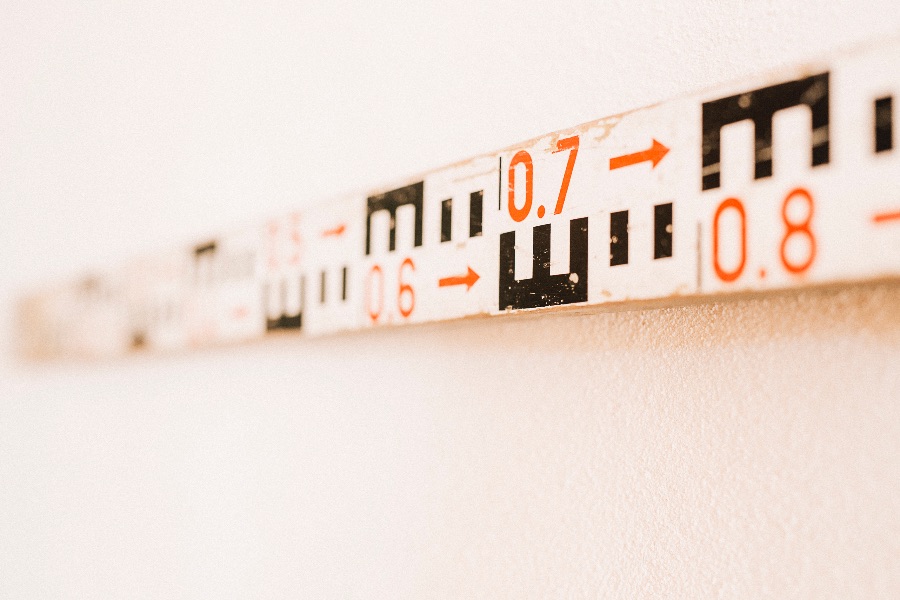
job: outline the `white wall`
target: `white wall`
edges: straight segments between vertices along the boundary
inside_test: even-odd
[[[205,236],[238,224],[588,120],[899,31],[900,13],[894,0],[812,2],[651,2],[640,0],[568,3],[520,0],[507,3],[287,3],[281,4],[5,2],[0,9],[0,344],[0,598],[494,598],[551,597],[896,598],[900,592],[900,285],[888,284],[655,311],[487,320],[348,335],[313,341],[282,340],[197,354],[86,365],[23,366],[11,360],[12,301],[31,286]]]

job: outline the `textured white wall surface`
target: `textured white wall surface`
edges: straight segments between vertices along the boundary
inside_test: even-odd
[[[346,335],[310,341],[287,339],[194,354],[87,364],[22,365],[12,357],[13,299],[35,285],[204,237],[227,228],[554,130],[900,31],[897,1],[655,2],[640,0],[566,3],[520,0],[513,2],[387,3],[3,2],[0,15],[0,598],[900,598],[900,285],[882,284],[658,310],[482,320]]]

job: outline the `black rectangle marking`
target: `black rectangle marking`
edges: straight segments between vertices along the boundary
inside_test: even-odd
[[[194,249],[195,256],[198,256],[206,254],[211,254],[215,252],[217,248],[217,244],[216,241],[210,241],[210,242],[196,246]]]
[[[875,152],[878,153],[892,150],[893,146],[893,118],[892,95],[875,100],[874,106]]]
[[[667,203],[654,206],[654,259],[667,258],[672,256],[673,226],[673,203]]]
[[[342,287],[341,300],[346,302],[347,296],[347,281],[348,269],[345,265],[342,269]]]
[[[321,273],[320,286],[320,303],[324,304],[327,299],[327,273],[324,269]]]
[[[786,82],[703,103],[702,108],[702,159],[701,186],[703,191],[720,188],[721,130],[726,125],[749,119],[754,125],[755,166],[754,179],[771,177],[773,173],[772,152],[773,133],[772,128],[773,117],[776,112],[802,104],[808,106],[811,112],[812,141],[811,167],[828,164],[830,156],[829,113],[829,73],[825,72],[800,79]]]
[[[628,228],[629,212],[627,210],[610,213],[610,266],[628,264]]]
[[[502,210],[501,209],[502,195],[502,179],[503,181],[502,172],[502,156],[499,157],[498,178],[498,211]]]
[[[298,291],[300,308],[296,315],[290,315],[286,314],[287,293],[287,288],[286,284],[283,280],[268,284],[263,286],[263,310],[265,314],[267,331],[272,331],[286,329],[302,329],[302,315],[305,304],[305,278],[300,275],[299,282],[299,287]],[[278,303],[274,311],[271,310],[270,285],[278,286]],[[278,316],[274,319],[269,315],[273,312],[277,312]]]
[[[483,190],[470,193],[470,206],[469,229],[469,237],[482,236],[483,201]]]
[[[588,301],[588,217],[571,220],[569,226],[569,273],[551,275],[551,224],[537,225],[532,231],[533,250],[532,255],[532,279],[515,280],[515,231],[503,233],[500,238],[499,306],[503,309],[514,309],[533,308],[583,302]]]
[[[441,202],[441,243],[446,242],[451,240],[452,234],[452,199],[447,199]]]
[[[371,248],[371,220],[374,213],[384,210],[389,212],[389,251],[394,251],[396,246],[396,212],[401,206],[412,205],[414,210],[414,247],[422,246],[422,221],[424,189],[424,182],[420,181],[367,199],[366,237],[365,244],[365,254],[369,256]]]

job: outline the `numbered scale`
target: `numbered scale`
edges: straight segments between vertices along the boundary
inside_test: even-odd
[[[894,42],[581,125],[337,202],[284,215],[261,224],[29,297],[21,303],[23,346],[28,357],[105,356],[141,350],[173,350],[249,340],[284,331],[305,335],[516,312],[655,301],[661,303],[728,294],[900,277],[900,153],[895,147],[894,96],[900,93],[900,43]]]

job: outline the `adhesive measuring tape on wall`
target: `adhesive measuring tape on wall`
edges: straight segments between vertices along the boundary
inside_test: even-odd
[[[248,340],[285,330],[305,335],[532,310],[656,301],[900,277],[900,155],[895,149],[894,98],[900,91],[900,43],[892,42],[581,125],[317,208],[291,213],[192,247],[171,252],[26,298],[21,307],[23,346],[28,357],[115,355],[142,349],[172,350]]]

